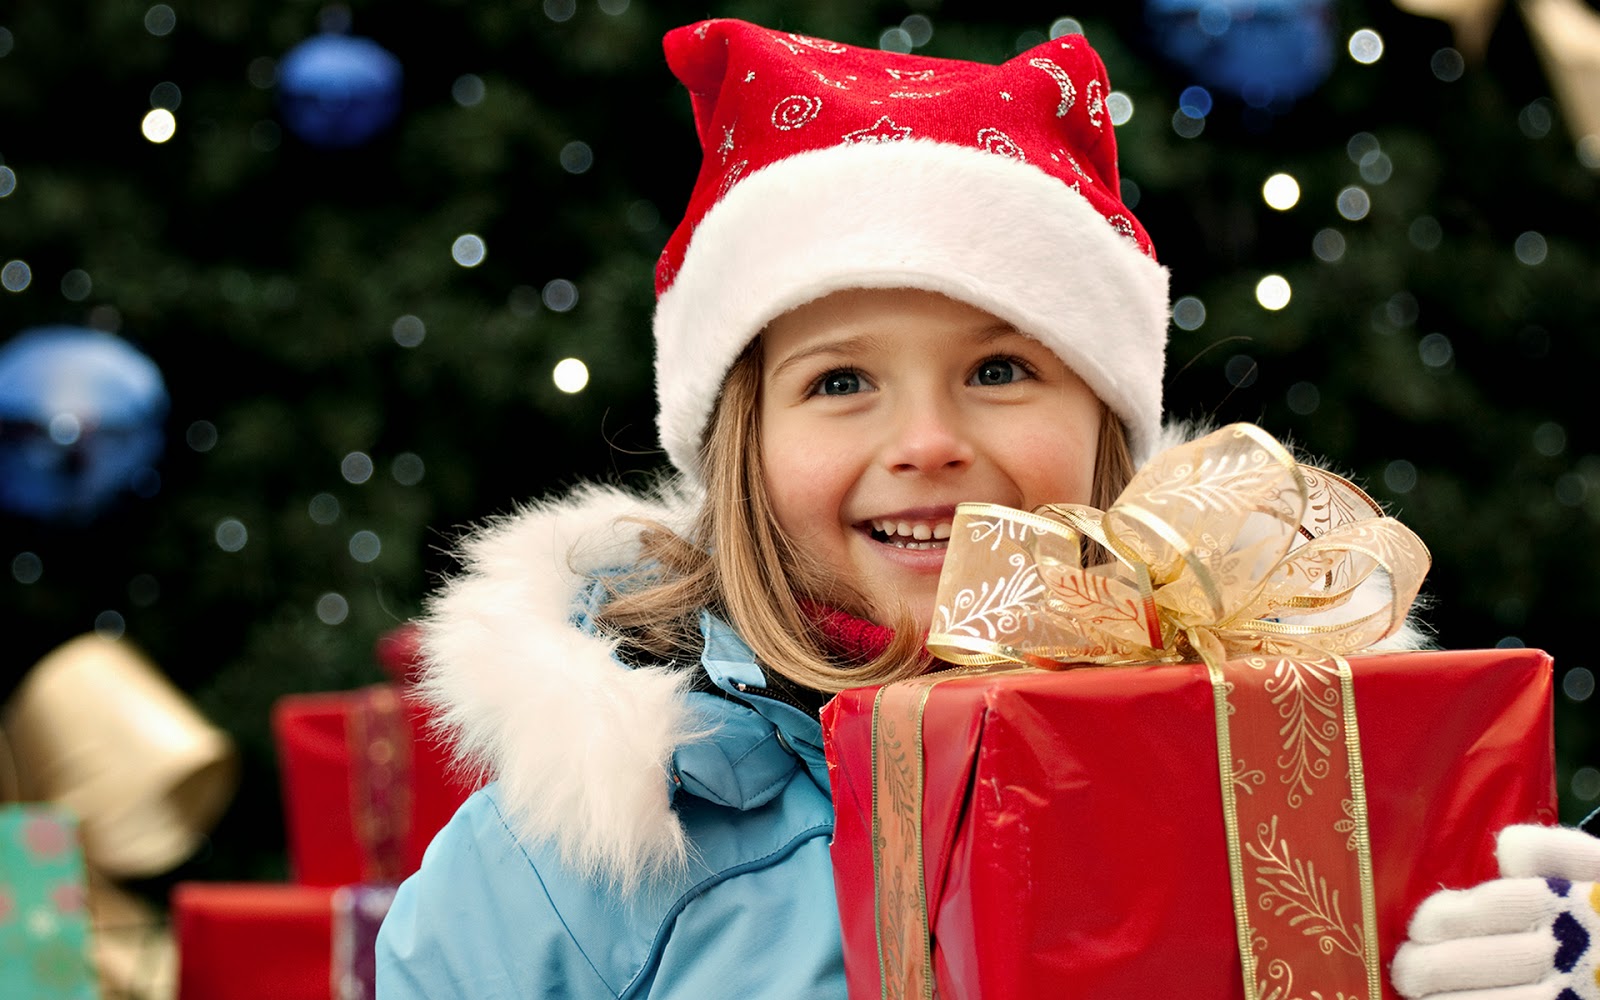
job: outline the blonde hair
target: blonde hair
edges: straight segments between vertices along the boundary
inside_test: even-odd
[[[829,650],[825,637],[801,603],[808,596],[827,594],[831,602],[858,611],[868,606],[865,594],[838,594],[840,584],[826,567],[816,565],[781,532],[768,501],[761,462],[759,406],[761,360],[759,340],[747,347],[730,369],[713,412],[700,457],[706,483],[706,497],[688,534],[680,535],[655,522],[643,523],[641,566],[610,583],[612,594],[598,622],[622,639],[622,654],[653,661],[698,655],[703,642],[698,623],[698,610],[707,607],[726,618],[765,668],[802,687],[826,693],[901,679],[924,672],[928,662],[919,628],[903,607],[893,623],[894,638],[882,653],[867,663],[851,663]],[[1104,510],[1132,478],[1134,467],[1121,421],[1103,405],[1090,503]]]

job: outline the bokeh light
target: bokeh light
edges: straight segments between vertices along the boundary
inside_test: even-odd
[[[1384,54],[1384,41],[1377,31],[1369,28],[1363,28],[1353,32],[1348,41],[1348,50],[1350,55],[1356,62],[1366,65],[1376,63]]]
[[[361,530],[354,533],[350,538],[348,544],[349,555],[356,561],[365,564],[375,561],[381,553],[381,541],[375,532],[368,530]]]
[[[1297,180],[1292,175],[1285,173],[1277,173],[1270,176],[1263,184],[1262,195],[1268,206],[1279,211],[1285,211],[1294,207],[1300,199],[1300,187]]]
[[[1247,388],[1255,384],[1259,375],[1259,367],[1254,358],[1248,355],[1239,354],[1230,357],[1224,366],[1224,375],[1229,384],[1236,388]]]
[[[1461,78],[1465,70],[1465,59],[1459,51],[1451,47],[1445,47],[1435,51],[1430,59],[1430,69],[1435,77],[1443,82],[1455,82]]]
[[[1314,235],[1312,242],[1313,254],[1320,260],[1326,263],[1333,263],[1342,259],[1346,251],[1346,241],[1344,235],[1336,229],[1330,228],[1323,228]]]
[[[74,269],[66,272],[61,281],[60,286],[63,297],[74,302],[80,302],[87,298],[92,290],[93,284],[90,275],[82,269]]]
[[[486,90],[483,80],[475,74],[465,74],[460,76],[453,82],[451,90],[452,99],[459,105],[463,107],[472,107],[481,103],[485,96]]]
[[[1408,238],[1413,245],[1422,250],[1431,251],[1439,247],[1443,238],[1443,232],[1442,227],[1434,217],[1425,215],[1415,218],[1408,228]]]
[[[542,290],[541,298],[546,308],[554,312],[568,312],[576,306],[579,297],[577,288],[571,281],[557,278],[547,283]]]
[[[242,550],[248,542],[249,533],[245,525],[236,518],[225,518],[218,522],[214,530],[214,539],[219,548],[226,552],[233,553]]]
[[[911,36],[903,27],[895,26],[884,30],[880,35],[878,46],[879,50],[901,54],[906,54],[911,52],[913,46]]]
[[[341,462],[341,475],[348,482],[355,485],[366,483],[372,476],[374,469],[372,459],[365,452],[355,451],[347,454]]]
[[[176,120],[172,112],[163,108],[156,108],[146,114],[141,123],[141,131],[144,137],[152,143],[159,144],[167,142],[174,136],[176,129]]]
[[[1541,455],[1547,457],[1556,457],[1566,450],[1567,440],[1567,433],[1562,425],[1553,421],[1543,423],[1535,428],[1532,439],[1535,450]]]
[[[1376,185],[1386,183],[1393,174],[1393,164],[1391,159],[1380,150],[1372,150],[1365,154],[1359,162],[1359,171],[1362,179],[1368,183]]]
[[[589,379],[589,370],[585,363],[575,358],[566,358],[556,364],[552,372],[553,381],[560,391],[571,394],[579,392],[587,386]]]
[[[1315,384],[1307,381],[1299,381],[1290,386],[1286,392],[1285,399],[1286,404],[1291,411],[1297,415],[1306,416],[1315,413],[1320,405],[1320,391]]]
[[[1083,29],[1081,23],[1072,17],[1063,17],[1055,20],[1051,25],[1049,31],[1049,38],[1054,39],[1069,35],[1083,35]]]
[[[1202,300],[1195,296],[1187,295],[1180,298],[1174,302],[1172,312],[1173,323],[1181,329],[1188,331],[1197,329],[1204,324],[1206,317],[1206,309]]]
[[[426,334],[426,328],[424,322],[415,315],[407,314],[396,319],[392,325],[391,332],[394,341],[400,346],[406,348],[415,348],[423,342]]]
[[[1358,221],[1365,218],[1369,214],[1371,207],[1371,200],[1369,195],[1362,187],[1351,185],[1341,190],[1336,201],[1337,210],[1341,216],[1350,221]]]
[[[1264,277],[1256,284],[1255,294],[1258,304],[1269,311],[1277,311],[1286,307],[1291,300],[1292,290],[1289,282],[1282,275],[1272,274]]]
[[[900,26],[906,33],[909,38],[913,48],[919,48],[929,43],[933,36],[933,26],[931,21],[927,16],[920,14],[912,14],[904,18]]]
[[[147,573],[140,573],[131,578],[128,584],[127,590],[130,601],[136,606],[142,608],[150,607],[156,604],[160,596],[160,586],[155,577]]]
[[[1184,89],[1179,96],[1179,108],[1185,114],[1194,118],[1203,118],[1210,114],[1214,106],[1213,97],[1207,89],[1197,85],[1192,85]]]
[[[126,623],[123,615],[114,610],[106,610],[99,613],[94,620],[93,629],[96,634],[102,638],[109,640],[117,640],[122,638],[126,629]]]
[[[152,108],[163,108],[170,111],[176,111],[181,104],[182,97],[180,88],[174,83],[170,81],[165,81],[153,86],[149,100]]]
[[[0,287],[12,292],[20,292],[24,290],[31,284],[32,274],[30,266],[23,260],[18,259],[7,262],[0,270]]]
[[[1574,797],[1585,802],[1592,801],[1600,797],[1600,771],[1593,767],[1585,766],[1577,769],[1573,774],[1570,784],[1571,791]]]
[[[200,453],[208,452],[216,446],[219,437],[217,428],[212,422],[205,420],[196,420],[190,424],[185,433],[186,444],[194,451]]]
[[[37,582],[42,578],[44,569],[42,560],[36,553],[29,551],[24,551],[14,557],[11,564],[11,571],[15,581],[24,585],[30,585]]]
[[[1454,351],[1452,342],[1445,334],[1435,332],[1426,335],[1418,343],[1418,354],[1423,364],[1429,368],[1440,369],[1450,365],[1454,359]]]
[[[390,468],[391,477],[399,484],[403,486],[414,486],[420,483],[425,475],[425,464],[419,455],[409,452],[404,452],[399,454],[392,460]]]
[[[1388,463],[1385,467],[1382,478],[1387,489],[1396,494],[1406,494],[1415,489],[1418,479],[1418,474],[1414,464],[1404,459],[1398,459]]]
[[[1548,244],[1543,235],[1535,231],[1528,231],[1519,235],[1514,244],[1515,255],[1522,264],[1530,266],[1536,266],[1544,262],[1548,253]]]
[[[173,8],[165,4],[156,4],[147,9],[144,19],[144,26],[151,35],[159,37],[169,34],[175,29],[177,19]]]
[[[1111,122],[1115,126],[1125,125],[1132,117],[1134,113],[1134,103],[1128,95],[1120,91],[1113,91],[1106,96],[1106,109]]]
[[[314,523],[324,526],[328,526],[337,522],[341,513],[341,505],[337,497],[329,493],[323,492],[312,497],[308,504],[308,516]]]
[[[315,612],[317,616],[323,623],[331,626],[343,623],[348,616],[349,610],[348,602],[343,595],[336,592],[328,592],[319,597],[315,606]]]
[[[1541,97],[1531,102],[1520,111],[1518,117],[1519,128],[1529,139],[1541,139],[1549,134],[1554,123],[1554,117],[1552,113],[1552,103],[1549,98]]]
[[[1573,702],[1584,702],[1594,695],[1596,684],[1595,674],[1588,667],[1578,666],[1567,670],[1562,679],[1562,689],[1565,696]]]
[[[460,266],[469,268],[477,266],[482,263],[486,256],[486,247],[483,240],[475,234],[468,233],[460,236],[453,242],[451,250],[452,259]]]
[[[572,174],[582,174],[586,172],[593,166],[594,156],[591,147],[587,144],[581,141],[574,140],[565,144],[559,154],[559,162],[564,170]]]

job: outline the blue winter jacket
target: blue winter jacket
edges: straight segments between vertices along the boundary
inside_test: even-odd
[[[614,851],[598,871],[579,826],[628,806],[628,793],[612,803],[604,770],[594,771],[583,743],[593,731],[585,725],[530,758],[543,768],[551,754],[601,787],[573,788],[570,773],[548,783],[572,802],[541,820],[527,819],[540,783],[510,780],[518,758],[505,748],[472,754],[472,741],[508,740],[506,732],[481,733],[464,703],[482,699],[483,714],[517,720],[521,688],[473,691],[471,684],[448,685],[451,635],[467,635],[466,648],[497,626],[508,591],[489,587],[462,599],[470,583],[445,595],[425,621],[427,649],[435,661],[430,690],[472,758],[493,769],[499,778],[472,796],[433,841],[419,870],[402,885],[377,940],[377,983],[379,1000],[422,998],[843,998],[845,994],[839,926],[829,853],[834,814],[816,717],[774,696],[747,646],[720,619],[701,613],[704,648],[699,664],[678,669],[704,672],[700,682],[689,687],[672,677],[673,733],[703,734],[676,741],[654,776],[661,796],[633,784],[647,827],[659,821],[678,823],[683,835],[681,854],[668,874],[628,871],[626,853]],[[630,697],[627,670],[613,660],[601,673],[609,686],[595,697],[597,718]],[[601,591],[592,585],[573,592],[564,628],[594,638],[588,620]],[[489,564],[515,547],[503,536],[544,530],[515,522],[501,525],[478,561]],[[571,722],[566,705],[547,713],[548,723],[526,731],[530,744]],[[594,756],[632,736],[620,726]],[[519,629],[516,645],[538,646]],[[626,759],[628,777],[637,777],[637,760]],[[663,681],[639,671],[641,686]]]

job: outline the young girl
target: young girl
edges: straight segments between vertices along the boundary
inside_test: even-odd
[[[844,981],[829,845],[834,820],[816,710],[836,691],[917,674],[955,504],[983,500],[1027,509],[1046,502],[1110,503],[1158,441],[1168,282],[1143,229],[1122,203],[1103,66],[1081,35],[1050,41],[997,67],[867,50],[719,19],[668,34],[667,62],[689,91],[705,158],[687,211],[658,265],[655,327],[660,439],[678,475],[647,498],[595,486],[491,524],[464,545],[465,572],[432,601],[424,624],[429,670],[424,686],[463,757],[495,780],[464,805],[399,892],[378,942],[380,997],[843,997]]]

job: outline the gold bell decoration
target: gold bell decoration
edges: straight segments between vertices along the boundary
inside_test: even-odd
[[[1451,26],[1456,47],[1469,62],[1480,62],[1486,53],[1490,38],[1504,6],[1504,0],[1395,0],[1395,6],[1408,13],[1446,21]]]
[[[1600,166],[1600,14],[1577,0],[1523,0],[1521,8],[1531,36],[1574,140],[1578,143],[1580,153],[1591,167]]]
[[[231,738],[203,718],[190,701],[130,642],[86,634],[61,645],[32,667],[0,713],[0,732],[9,762],[2,761],[6,795],[20,802],[46,802],[66,809],[78,819],[87,874],[94,958],[104,998],[167,1000],[175,993],[175,954],[170,934],[153,907],[116,886],[117,879],[149,877],[167,872],[194,853],[232,799],[239,780],[239,760]]]

